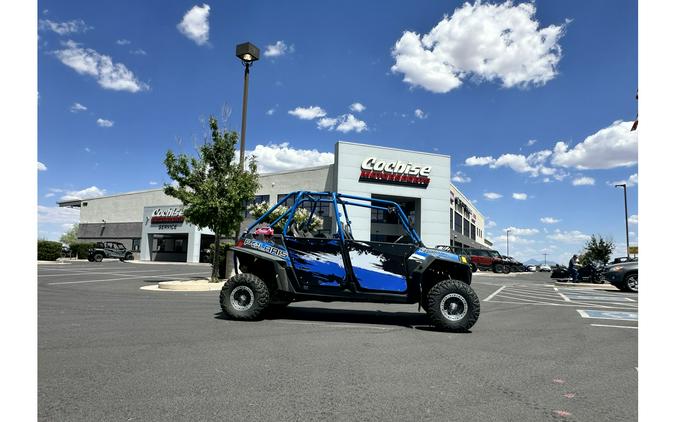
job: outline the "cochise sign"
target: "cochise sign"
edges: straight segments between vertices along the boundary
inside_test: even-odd
[[[426,188],[430,181],[429,175],[431,170],[431,166],[423,166],[407,162],[399,161],[392,161],[380,160],[374,157],[368,157],[361,163],[361,171],[359,181],[364,182],[392,184]]]
[[[183,209],[178,207],[174,208],[158,208],[153,210],[150,221],[151,224],[170,224],[183,223],[184,219],[183,213]]]

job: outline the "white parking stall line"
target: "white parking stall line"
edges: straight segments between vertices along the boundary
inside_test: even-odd
[[[75,281],[59,282],[48,283],[48,285],[59,285],[72,284],[93,283],[109,281],[129,280],[140,277],[137,275],[133,275],[125,277],[108,279],[94,280]],[[148,278],[155,278],[159,277],[163,278],[167,278],[171,277],[176,280],[180,279],[185,276],[194,275],[201,275],[206,276],[205,272],[200,272],[196,273],[192,273],[170,274],[147,276],[141,276]]]
[[[625,297],[626,300],[632,302],[637,302],[633,299]]]
[[[530,298],[537,298],[549,300],[555,300],[557,301],[562,300],[554,292],[550,291],[548,293],[544,292],[537,292],[535,293],[517,289],[508,289],[505,293],[516,295],[521,295]]]
[[[634,326],[613,325],[601,324],[590,324],[591,326],[598,327],[620,328],[631,329],[638,329],[638,327]]]
[[[559,290],[557,293],[567,302],[571,302],[571,299],[561,292]]]
[[[162,270],[154,270],[150,271],[124,271],[123,273],[117,272],[112,272],[90,271],[78,271],[69,273],[55,274],[47,274],[43,275],[39,274],[39,277],[60,277],[82,275],[98,274],[107,275],[118,275],[137,274],[152,273],[157,272]]]
[[[487,302],[489,301],[493,298],[503,290],[507,287],[504,285],[490,295],[485,299],[482,301]]]

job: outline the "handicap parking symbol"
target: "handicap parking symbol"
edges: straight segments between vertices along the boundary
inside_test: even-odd
[[[576,310],[583,318],[602,319],[614,320],[629,321],[638,321],[638,312],[612,311],[587,310]]]

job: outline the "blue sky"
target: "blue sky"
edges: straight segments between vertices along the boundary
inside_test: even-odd
[[[513,226],[511,250],[516,257],[541,259],[544,251],[556,261],[566,261],[592,233],[610,236],[625,250],[622,193],[610,183],[623,180],[631,181],[628,189],[631,243],[637,243],[637,133],[627,130],[637,111],[637,1],[592,1],[482,2],[477,4],[452,1],[404,1],[374,2],[173,1],[39,2],[38,77],[38,160],[47,168],[38,174],[39,236],[55,240],[78,216],[55,206],[61,198],[114,193],[158,187],[169,181],[162,163],[166,149],[189,153],[205,134],[204,118],[229,108],[228,128],[240,130],[243,67],[234,56],[235,44],[249,40],[268,53],[252,67],[248,117],[247,149],[256,151],[268,170],[319,164],[329,161],[335,141],[341,140],[443,153],[452,156],[452,173],[470,181],[456,184],[493,223],[485,231],[502,251],[504,230]],[[527,194],[526,199],[515,199],[513,194]]]

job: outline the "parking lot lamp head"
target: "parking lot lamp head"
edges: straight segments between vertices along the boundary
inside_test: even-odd
[[[249,42],[236,45],[236,55],[245,67],[244,78],[244,89],[242,111],[242,123],[240,149],[240,168],[244,169],[244,161],[246,129],[246,117],[247,109],[248,89],[249,69],[252,63],[258,60],[260,55],[260,51],[258,47]]]

